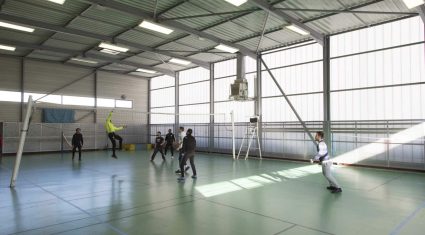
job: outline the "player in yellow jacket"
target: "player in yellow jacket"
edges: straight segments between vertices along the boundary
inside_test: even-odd
[[[119,148],[121,151],[122,147],[122,141],[123,141],[122,137],[115,133],[115,132],[123,129],[127,127],[125,126],[121,127],[117,127],[113,124],[111,119],[112,117],[113,111],[111,111],[106,119],[105,128],[108,134],[108,136],[112,144],[113,155],[112,156],[113,158],[117,158],[116,153],[115,155],[116,143],[115,139],[119,141]]]

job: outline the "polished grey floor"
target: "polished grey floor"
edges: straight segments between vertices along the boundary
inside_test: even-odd
[[[190,234],[388,234],[425,234],[425,174],[350,167],[335,168],[334,174],[343,186],[343,194],[333,195],[326,188],[326,183],[321,174],[319,166],[285,161],[251,159],[234,161],[227,155],[198,154],[195,160],[199,176],[197,180],[189,178],[183,183],[177,183],[175,171],[178,162],[168,156],[164,163],[158,155],[153,164],[149,160],[149,153],[145,151],[120,152],[118,160],[109,157],[109,152],[85,152],[82,162],[72,161],[69,154],[45,154],[24,156],[17,184],[13,190],[8,187],[14,161],[14,157],[3,157],[0,166],[0,234]]]

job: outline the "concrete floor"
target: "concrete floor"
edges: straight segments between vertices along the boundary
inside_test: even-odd
[[[16,188],[8,188],[14,157],[3,157],[0,170],[0,234],[190,234],[256,234],[301,234],[305,235],[316,234],[425,234],[425,174],[348,167],[335,169],[335,174],[343,188],[343,194],[333,195],[326,190],[326,183],[320,172],[320,166],[283,161],[265,160],[261,161],[253,159],[233,161],[229,156],[198,154],[195,160],[199,177],[196,181],[188,178],[185,183],[177,183],[174,171],[177,167],[177,161],[167,156],[167,161],[163,163],[159,155],[152,164],[147,151],[119,152],[119,160],[111,159],[108,152],[90,152],[84,153],[82,162],[72,161],[69,154],[45,154],[24,156]]]

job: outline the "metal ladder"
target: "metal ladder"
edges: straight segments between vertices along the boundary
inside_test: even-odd
[[[247,141],[248,142],[247,149],[245,157],[245,161],[247,159],[250,151],[252,142],[254,138],[257,140],[257,148],[252,148],[255,150],[259,149],[259,153],[260,159],[262,159],[262,155],[260,142],[258,134],[258,121],[254,123],[252,122],[250,122],[247,128],[247,130],[241,143],[237,157],[238,160],[242,150],[242,149],[245,145],[245,141]]]

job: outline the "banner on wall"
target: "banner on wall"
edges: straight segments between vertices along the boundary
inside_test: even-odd
[[[75,121],[75,110],[65,109],[56,109],[46,108],[44,109],[43,110],[43,122],[46,123],[74,123]]]

